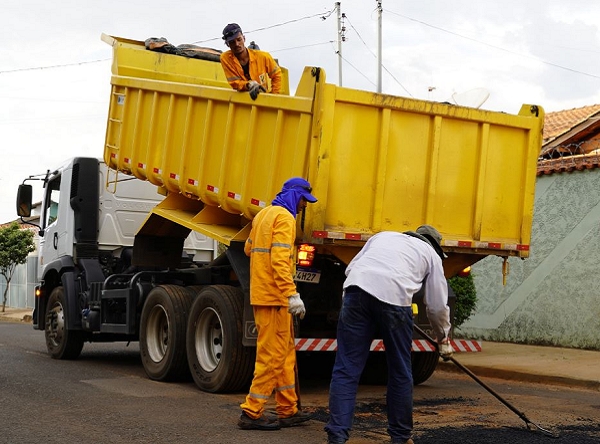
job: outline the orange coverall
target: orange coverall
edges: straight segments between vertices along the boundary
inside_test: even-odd
[[[274,390],[278,417],[290,417],[298,412],[294,369],[296,358],[291,315],[288,311],[288,298],[297,293],[293,277],[293,247],[296,235],[296,219],[290,212],[281,206],[269,206],[259,212],[253,221],[251,233],[245,245],[244,251],[250,258],[250,292],[256,326],[258,333],[254,377],[248,394],[244,403],[239,405],[250,418],[256,419],[262,416],[265,404]]]
[[[266,92],[277,94],[281,91],[281,70],[270,54],[264,51],[248,49],[249,59],[249,71],[251,79],[245,79],[243,68],[240,63],[231,50],[229,50],[221,54],[220,59],[227,80],[233,89],[240,91],[246,91],[248,81],[253,80],[257,81],[264,87]]]

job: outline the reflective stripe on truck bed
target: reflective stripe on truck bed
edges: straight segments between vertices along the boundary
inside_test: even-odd
[[[529,251],[531,246],[523,244],[491,242],[468,240],[442,240],[441,245],[447,247],[473,248],[478,249],[491,249],[498,250],[521,251]],[[374,234],[358,233],[335,231],[313,231],[313,237],[315,238],[341,240],[350,240],[367,241]]]

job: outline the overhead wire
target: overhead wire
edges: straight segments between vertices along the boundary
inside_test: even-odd
[[[348,17],[347,15],[346,18],[351,27],[357,35],[363,44],[372,55],[376,58],[377,58],[376,54],[373,53],[373,52],[368,46],[358,31],[351,22]],[[395,80],[410,97],[414,97],[400,81],[388,70],[386,66],[382,62],[382,66],[385,71]],[[347,60],[342,57],[343,60],[347,61]]]
[[[78,62],[62,64],[54,65],[33,67],[8,70],[4,70],[0,71],[0,74],[28,71],[61,68],[66,67],[83,65],[102,62],[111,60],[111,58],[104,59],[99,59],[91,61]]]
[[[319,17],[323,20],[331,15],[335,10],[335,9],[328,11],[324,13],[315,14],[287,21],[274,24],[275,25],[266,26],[254,29],[248,31],[244,31],[244,34],[250,34],[256,32],[267,30],[283,26],[293,23],[299,22],[304,20],[312,18]],[[204,43],[216,40],[222,40],[222,36],[209,39],[196,41],[192,44],[197,44]]]
[[[326,41],[317,43],[310,44],[298,46],[286,48],[271,50],[268,51],[271,53],[273,53],[285,51],[310,47],[324,45],[334,43],[334,42],[335,41],[331,40],[330,41]]]
[[[538,57],[520,53],[461,34],[393,11],[386,8],[386,12],[433,29],[449,34],[502,51],[523,57],[533,59],[545,64],[574,73],[583,75],[594,78],[600,78],[600,76],[547,61]],[[62,68],[103,62],[111,60],[111,58],[106,58],[89,61],[34,67],[22,68],[8,70],[0,70],[0,74],[5,74],[38,70]],[[249,33],[271,29],[313,18],[318,17],[324,20],[333,14],[335,8],[324,13],[314,14],[262,27],[247,31]],[[283,48],[272,52],[289,50],[321,45],[331,43],[332,41],[318,43],[287,48]],[[365,47],[375,56],[366,43],[358,31],[346,16],[350,25]],[[403,88],[405,92],[412,96],[400,81],[382,64],[385,71]],[[210,41],[219,40],[219,37],[197,41],[192,44],[206,43]],[[346,59],[342,57],[343,60],[365,77],[367,77]]]
[[[532,59],[551,66],[571,72],[594,78],[600,78],[600,76],[560,65],[552,62],[547,61],[538,57],[520,53],[495,45],[470,37],[433,25],[423,21],[406,16],[390,10],[385,10],[389,13],[437,30],[474,42],[499,50],[526,58]]]

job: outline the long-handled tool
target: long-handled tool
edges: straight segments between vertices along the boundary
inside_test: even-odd
[[[295,356],[294,370],[295,376],[295,391],[297,398],[297,406],[298,410],[302,410],[300,392],[298,369],[297,356]],[[298,328],[297,324],[299,321],[296,316],[291,315],[292,321],[291,320],[292,325],[292,331],[294,342],[297,335]],[[294,348],[294,354],[296,351]]]
[[[539,431],[543,434],[550,437],[557,438],[559,437],[559,435],[543,428],[529,419],[524,413],[520,411],[503,398],[486,384],[467,368],[456,360],[453,356],[446,359],[451,361],[464,372],[473,379],[485,389],[524,421],[528,430]],[[414,329],[438,350],[438,344],[424,331],[416,324],[414,324]]]

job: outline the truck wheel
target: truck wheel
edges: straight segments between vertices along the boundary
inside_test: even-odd
[[[242,346],[243,330],[243,293],[241,289],[235,287],[219,285],[206,286],[200,291],[192,306],[188,322],[187,339],[187,353],[190,370],[194,381],[201,390],[209,392],[227,392],[236,391],[248,386],[253,373],[256,349]]]
[[[81,353],[84,343],[84,337],[83,332],[75,330],[66,329],[65,308],[67,304],[63,286],[59,286],[54,288],[49,297],[46,310],[45,335],[46,343],[48,352],[53,359],[76,359]]]
[[[421,384],[431,377],[435,370],[439,361],[439,355],[437,351],[431,352],[412,352],[412,362],[413,384],[416,385]]]
[[[190,292],[184,287],[173,285],[162,285],[154,288],[150,291],[142,309],[140,325],[140,353],[145,371],[150,379],[161,381],[169,381],[181,379],[189,374],[187,362],[185,343],[186,323],[192,299]]]

